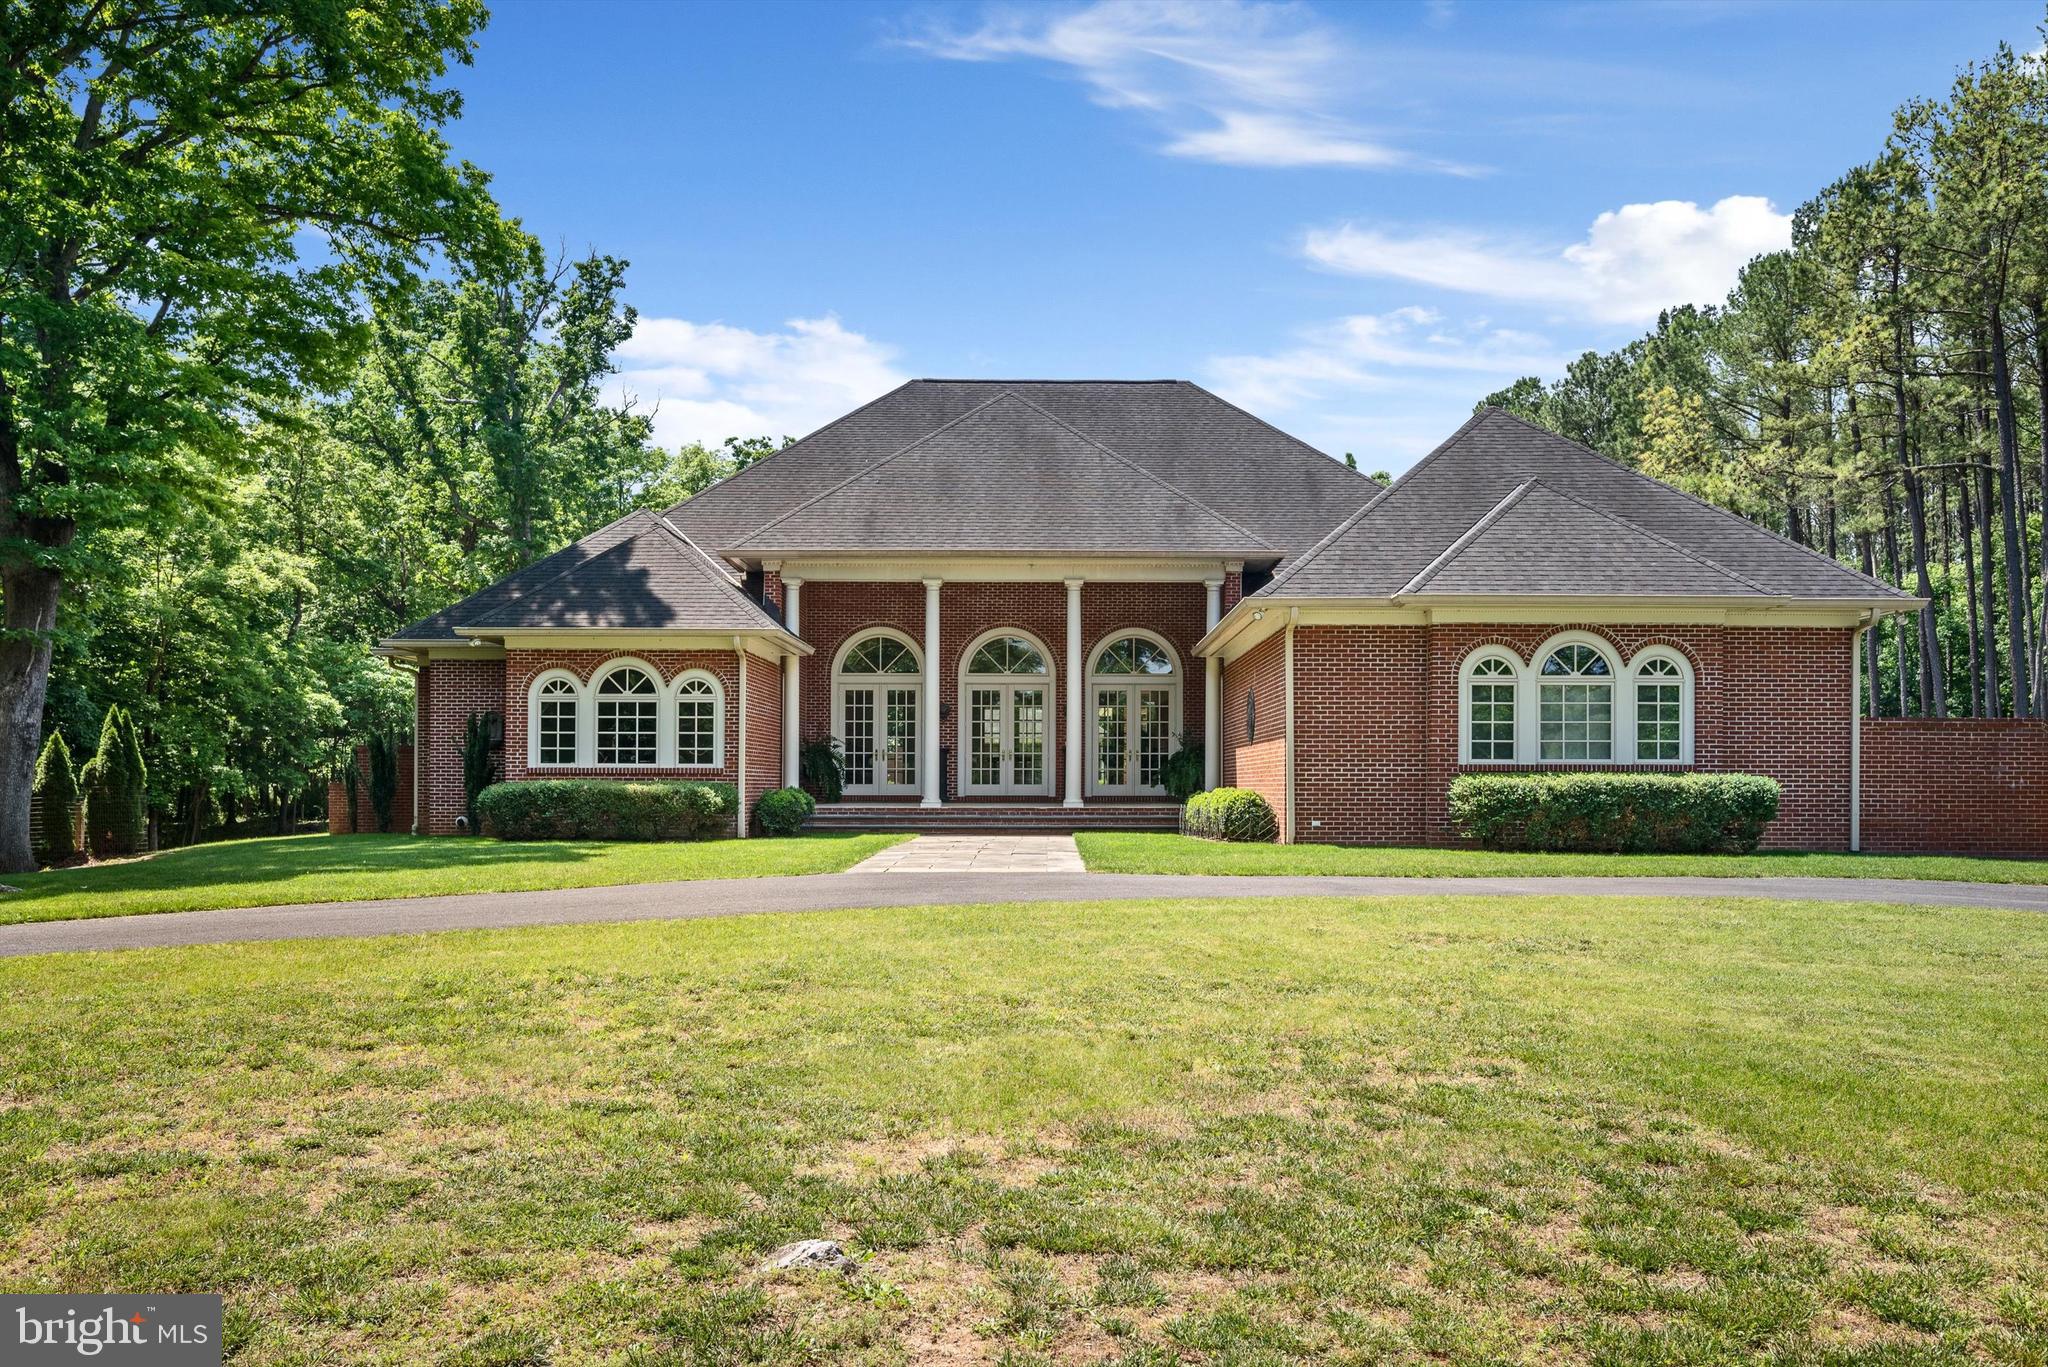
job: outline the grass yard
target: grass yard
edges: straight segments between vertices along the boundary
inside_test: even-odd
[[[580,1363],[1528,1361],[1881,1363],[2048,1360],[2048,918],[2023,913],[1605,898],[1116,903],[840,913],[15,959],[0,972],[0,1290],[225,1290],[234,1363]],[[766,1249],[820,1233],[845,1240],[865,1263],[862,1277],[754,1272]]]
[[[1313,844],[1282,845],[1217,843],[1170,833],[1084,832],[1075,837],[1088,869],[1095,872],[1247,875],[1476,876],[1661,876],[1665,875],[1881,878],[2048,884],[2048,860],[1908,855],[1767,852],[1750,855],[1628,855],[1519,853],[1464,849],[1355,847]]]
[[[905,836],[823,834],[685,843],[573,841],[503,842],[485,839],[370,835],[339,837],[316,835],[228,841],[169,851],[144,859],[5,877],[18,892],[0,893],[0,925],[37,921],[235,907],[423,896],[450,893],[538,890],[695,879],[840,872]]]

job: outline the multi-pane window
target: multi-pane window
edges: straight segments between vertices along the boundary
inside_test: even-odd
[[[1512,761],[1515,756],[1515,704],[1516,682],[1514,667],[1505,659],[1490,657],[1480,661],[1471,672],[1469,687],[1469,759],[1477,761]]]
[[[1548,655],[1539,671],[1538,712],[1539,757],[1546,761],[1606,761],[1612,757],[1612,675],[1605,657],[1587,645],[1567,644]]]
[[[717,692],[713,684],[704,677],[685,679],[678,689],[677,710],[677,764],[685,766],[714,766],[719,763],[718,744]]]
[[[1644,761],[1676,761],[1682,758],[1682,675],[1677,664],[1665,658],[1651,658],[1637,671],[1635,695],[1637,759]]]
[[[1160,646],[1142,637],[1126,637],[1111,644],[1100,652],[1096,660],[1094,672],[1099,675],[1171,675],[1174,671],[1172,659]]]
[[[856,645],[848,654],[840,672],[847,674],[915,674],[919,672],[917,659],[909,647],[892,637],[874,636]]]
[[[596,728],[596,764],[609,766],[652,765],[657,762],[657,727],[658,691],[652,679],[639,668],[625,667],[606,675],[596,690],[595,718]]]
[[[573,765],[577,761],[578,693],[576,685],[567,679],[557,678],[549,681],[540,688],[536,704],[537,746],[537,763],[543,765]]]
[[[975,675],[1020,674],[1042,675],[1048,671],[1042,654],[1029,642],[1017,637],[1003,636],[991,639],[978,648],[969,661],[967,672]]]

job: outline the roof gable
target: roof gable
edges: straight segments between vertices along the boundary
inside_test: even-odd
[[[1520,486],[1531,482],[1602,517],[1592,522],[1573,512],[1574,538],[1590,543],[1540,576],[1531,561],[1510,593],[1670,595],[1669,581],[1652,562],[1620,560],[1600,548],[1645,532],[1663,545],[1657,561],[1682,578],[1697,579],[1704,565],[1773,598],[1864,599],[1905,596],[1824,556],[1496,408],[1479,412],[1380,496],[1346,520],[1311,551],[1287,565],[1261,593],[1272,596],[1384,598],[1398,594]],[[1665,558],[1674,547],[1695,563],[1688,569]],[[1587,560],[1597,553],[1614,573],[1590,571]]]
[[[1040,552],[1277,555],[1276,548],[1100,442],[1007,389],[939,428],[804,501],[730,547],[738,553]]]
[[[1400,598],[1451,595],[1588,595],[1613,591],[1614,584],[1644,584],[1643,593],[1658,596],[1766,596],[1762,588],[1690,553],[1659,536],[1613,516],[1533,479],[1518,487],[1399,591]]]
[[[1254,535],[1255,541],[1291,555],[1312,545],[1339,520],[1379,491],[1377,483],[1197,386],[1181,381],[916,380],[889,393],[667,511],[670,517],[708,551],[728,552],[827,488],[836,486],[1002,394],[1012,394]]]

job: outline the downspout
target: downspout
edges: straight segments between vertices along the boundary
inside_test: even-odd
[[[1851,683],[1849,791],[1849,810],[1848,815],[1849,851],[1860,852],[1861,773],[1861,743],[1863,676],[1862,640],[1876,618],[1876,612],[1865,613],[1865,622],[1852,630],[1851,647]]]
[[[1291,607],[1284,637],[1284,698],[1283,789],[1284,818],[1282,836],[1283,843],[1292,844],[1296,841],[1295,755],[1295,685],[1294,681],[1295,631],[1300,607]]]
[[[735,635],[732,639],[737,658],[738,700],[738,713],[736,767],[736,789],[737,795],[736,836],[743,839],[748,836],[748,817],[746,799],[747,768],[746,763],[746,750],[748,711],[748,681],[747,658],[742,637]]]

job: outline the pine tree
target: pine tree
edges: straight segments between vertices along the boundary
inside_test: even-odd
[[[61,733],[53,730],[39,756],[35,776],[35,792],[39,802],[40,822],[36,834],[37,856],[40,862],[53,865],[67,862],[78,854],[76,811],[82,793],[70,751]]]
[[[147,847],[147,775],[138,736],[128,712],[118,705],[108,708],[95,757],[86,765],[82,776],[87,805],[88,841],[95,856],[137,853]]]

